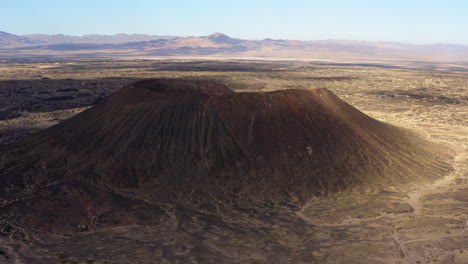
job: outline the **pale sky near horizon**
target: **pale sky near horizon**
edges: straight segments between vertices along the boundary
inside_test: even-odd
[[[77,1],[61,0],[0,0],[0,30],[17,35],[40,33],[49,34],[66,34],[71,35],[133,33],[160,35],[193,36],[209,35],[215,32],[221,32],[233,37],[247,39],[261,39],[265,38],[306,40],[335,39],[370,40],[394,41],[419,44],[442,43],[468,44],[468,0],[330,0],[326,1],[304,0],[279,1],[275,0],[237,0],[233,1],[211,0],[84,0]]]

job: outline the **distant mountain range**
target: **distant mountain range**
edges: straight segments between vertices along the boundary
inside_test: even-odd
[[[38,43],[31,40],[26,37],[22,36],[19,36],[5,32],[0,31],[0,47],[16,46],[20,46],[38,44]]]
[[[0,60],[20,59],[61,58],[145,58],[164,57],[179,58],[196,57],[262,59],[319,60],[386,60],[461,62],[468,62],[468,46],[442,43],[425,45],[417,45],[393,42],[381,42],[342,40],[327,40],[307,41],[266,39],[262,40],[244,40],[230,37],[220,33],[204,36],[179,37],[136,34],[98,35],[71,36],[65,35],[48,35],[40,34],[19,36],[4,32],[0,32]]]
[[[173,36],[152,35],[140,34],[126,34],[104,35],[95,34],[80,36],[74,36],[59,34],[50,35],[44,34],[32,34],[19,36],[0,31],[0,47],[5,46],[39,45],[61,44],[72,43],[82,43],[105,44],[117,44],[131,42],[149,41],[159,39],[165,39],[176,38]]]

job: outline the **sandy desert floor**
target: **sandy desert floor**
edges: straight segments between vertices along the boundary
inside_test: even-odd
[[[355,107],[376,119],[413,130],[431,140],[442,142],[456,154],[453,163],[455,171],[450,175],[436,182],[422,186],[412,186],[407,190],[370,190],[366,193],[342,193],[314,199],[285,219],[278,217],[270,227],[280,233],[289,229],[286,224],[301,226],[287,243],[294,245],[285,258],[268,262],[252,253],[250,263],[310,263],[310,258],[319,263],[468,263],[468,70],[462,65],[426,64],[403,63],[397,66],[385,64],[351,64],[315,62],[195,61],[140,60],[128,61],[18,63],[0,63],[0,143],[5,144],[57,123],[86,109],[119,88],[138,79],[166,77],[204,79],[215,79],[238,91],[244,91],[326,87]],[[152,228],[134,227],[109,231],[105,235],[85,234],[72,238],[44,238],[8,223],[0,222],[0,263],[93,263],[104,263],[104,257],[96,256],[95,252],[110,255],[126,254],[139,261],[131,262],[127,258],[109,257],[108,263],[171,263],[163,250],[156,252],[151,244]],[[106,248],[105,241],[117,238],[123,241],[138,241],[140,252],[125,252],[125,243],[112,249]],[[141,233],[139,237],[128,235],[132,228]],[[266,246],[262,254],[269,254]],[[149,254],[151,258],[140,257]],[[60,239],[68,239],[66,244]]]

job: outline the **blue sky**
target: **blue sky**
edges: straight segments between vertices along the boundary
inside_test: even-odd
[[[307,40],[330,39],[379,40],[413,43],[434,43],[438,42],[468,44],[468,0],[347,0],[289,0],[285,1],[269,0],[234,0],[230,1],[216,0],[127,0],[2,0],[0,4],[0,30],[19,35],[35,33],[80,35],[91,34],[139,33],[160,35],[197,36],[220,32],[239,38],[250,39],[261,39],[266,38]]]

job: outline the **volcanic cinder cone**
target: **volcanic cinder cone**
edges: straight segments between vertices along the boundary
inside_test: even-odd
[[[444,161],[447,157],[438,146],[406,130],[374,120],[343,101],[326,89],[304,90],[296,89],[267,92],[235,93],[221,84],[205,81],[159,79],[141,81],[125,87],[100,104],[72,118],[41,132],[27,140],[2,148],[3,157],[0,167],[0,188],[5,199],[34,192],[52,184],[75,181],[111,192],[118,190],[162,200],[187,199],[204,196],[222,199],[239,199],[248,198],[266,200],[306,199],[310,196],[348,190],[401,187],[437,179],[449,172],[452,168]]]

